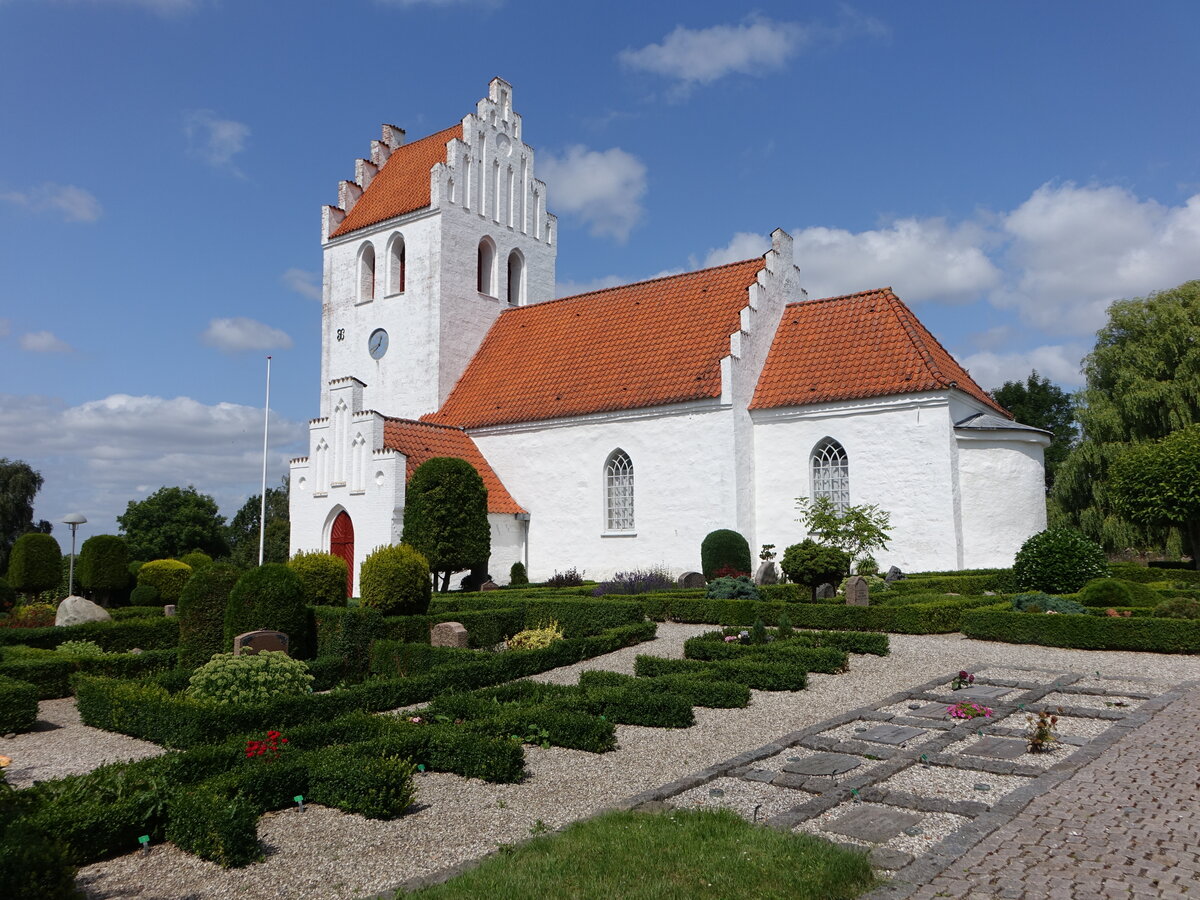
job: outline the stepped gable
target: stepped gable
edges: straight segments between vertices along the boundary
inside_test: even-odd
[[[730,335],[740,330],[740,311],[748,305],[748,290],[765,264],[759,258],[503,311],[440,410],[422,419],[467,428],[543,420],[720,397],[722,389],[721,359],[730,354]]]
[[[766,409],[957,388],[1008,419],[1013,416],[995,402],[951,356],[889,287],[849,295],[794,303],[787,305],[758,382],[751,409]]]
[[[386,161],[338,226],[329,237],[337,237],[428,206],[431,202],[431,168],[447,160],[447,142],[462,138],[463,128],[462,123],[392,150]]]
[[[488,512],[493,513],[516,514],[526,512],[512,497],[470,437],[463,429],[403,419],[386,418],[384,426],[384,447],[406,455],[406,483],[420,464],[434,457],[452,457],[462,459],[471,464],[480,475],[488,492]]]

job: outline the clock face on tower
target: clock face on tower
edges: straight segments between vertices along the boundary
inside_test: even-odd
[[[382,358],[385,354],[388,348],[388,333],[383,329],[375,329],[368,338],[368,349],[371,356],[377,360]]]

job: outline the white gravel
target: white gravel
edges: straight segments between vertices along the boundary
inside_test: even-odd
[[[1082,651],[982,642],[955,635],[891,636],[891,657],[852,656],[848,674],[811,676],[808,690],[792,693],[753,692],[747,709],[724,710],[696,709],[697,725],[688,729],[616,728],[621,748],[603,756],[555,748],[525,748],[530,778],[521,785],[492,785],[451,775],[422,775],[418,789],[419,811],[392,822],[376,822],[330,810],[262,819],[259,832],[272,850],[266,862],[238,870],[224,870],[160,845],[146,858],[133,854],[86,867],[82,873],[91,897],[188,898],[192,900],[249,896],[300,898],[353,898],[481,854],[488,849],[526,837],[539,819],[552,828],[595,812],[613,802],[758,747],[785,734],[924,682],[937,673],[953,673],[970,665],[1061,667],[1063,671],[1094,672],[1126,677],[1158,676],[1170,683],[1200,677],[1200,658],[1100,651]],[[630,673],[634,656],[647,653],[679,657],[684,639],[713,629],[704,625],[660,625],[658,640],[537,677],[541,680],[573,683],[583,668],[603,668]]]
[[[679,808],[695,809],[700,808],[721,808],[730,809],[749,821],[754,821],[755,806],[759,807],[757,821],[763,821],[770,817],[787,811],[810,800],[811,796],[796,790],[734,778],[723,777],[675,796],[669,802]]]
[[[1033,753],[1026,752],[1016,759],[1011,761],[1024,765],[1042,768],[1048,768],[1066,759],[1079,748],[1073,745],[1057,742],[1051,745],[1051,750],[1045,752]],[[980,761],[984,758],[962,752],[983,740],[987,735],[972,734],[960,742],[956,742],[942,752],[949,754],[956,754],[969,764],[974,761]],[[1019,738],[1007,738],[1014,740],[1024,740]]]
[[[1100,695],[1078,694],[1063,692],[1053,692],[1031,706],[1038,708],[1044,707],[1050,709],[1060,706],[1088,709],[1107,710],[1117,712],[1130,712],[1141,706],[1145,701],[1141,699],[1117,695]]]
[[[913,764],[880,783],[879,787],[915,795],[959,801],[973,801],[985,803],[990,806],[1009,793],[1030,781],[1026,777],[961,770],[944,766]],[[985,792],[974,789],[976,784],[986,784],[991,788]]]
[[[1060,737],[1087,738],[1093,738],[1108,730],[1116,722],[1109,720],[1058,715],[1055,728]],[[1032,723],[1027,719],[1022,725],[1016,717],[1010,717],[1005,724],[1011,727],[1020,727],[1027,731],[1032,727]],[[1056,714],[1052,708],[1048,712]]]
[[[790,763],[802,760],[826,752],[813,750],[797,746],[788,749],[773,756],[752,763],[752,768],[780,772]],[[883,760],[872,760],[865,757],[858,757],[863,761],[858,767],[838,777],[849,778],[867,774],[882,764]]]

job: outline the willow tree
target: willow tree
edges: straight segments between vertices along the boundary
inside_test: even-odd
[[[1109,468],[1132,445],[1159,439],[1200,421],[1200,281],[1190,281],[1175,288],[1145,297],[1117,301],[1109,307],[1107,324],[1098,332],[1096,346],[1084,361],[1085,388],[1078,394],[1076,414],[1082,438],[1058,468],[1051,498],[1055,513],[1110,550],[1164,545],[1168,541],[1169,528],[1133,522],[1119,510],[1110,482]]]

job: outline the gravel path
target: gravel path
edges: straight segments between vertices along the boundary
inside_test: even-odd
[[[942,672],[950,673],[967,666],[1032,666],[1123,677],[1164,679],[1168,683],[1200,677],[1200,659],[1154,654],[1067,650],[976,641],[957,635],[891,636],[891,657],[851,656],[851,671],[841,675],[812,674],[808,690],[792,693],[752,692],[751,706],[740,710],[695,709],[697,724],[688,730],[617,726],[619,750],[601,755],[555,748],[525,748],[530,778],[521,785],[495,785],[451,775],[427,774],[418,777],[418,810],[396,821],[380,822],[311,806],[305,814],[289,811],[262,818],[260,833],[269,855],[265,863],[238,870],[224,870],[167,846],[156,846],[147,857],[134,854],[86,867],[79,878],[90,897],[187,898],[273,897],[346,899],[381,891],[397,883],[480,855],[501,844],[520,840],[544,826],[554,828],[590,814],[615,801],[717,763],[835,714],[869,704]],[[685,638],[713,629],[709,626],[661,625],[656,641],[538,676],[540,680],[574,684],[581,670],[595,668],[631,673],[634,656],[645,653],[679,658]]]

